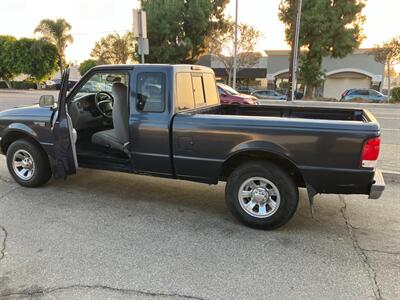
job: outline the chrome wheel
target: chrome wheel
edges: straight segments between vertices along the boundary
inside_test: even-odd
[[[280,203],[280,194],[278,188],[270,181],[265,178],[261,177],[251,177],[242,183],[239,189],[238,196],[239,202],[244,211],[250,215],[254,217],[261,218],[266,218],[271,216],[278,210]]]
[[[15,152],[13,156],[12,163],[13,169],[15,174],[21,179],[25,181],[27,181],[31,179],[34,175],[35,171],[35,163],[32,156],[28,151],[20,149]]]

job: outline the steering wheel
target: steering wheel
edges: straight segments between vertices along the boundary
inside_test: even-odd
[[[105,118],[112,119],[112,115],[114,99],[112,95],[107,92],[101,91],[97,93],[96,92],[95,98],[95,102],[94,100],[97,109],[101,115],[105,117]]]

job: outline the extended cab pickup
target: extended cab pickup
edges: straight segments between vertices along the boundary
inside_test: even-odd
[[[247,225],[259,228],[272,229],[287,223],[296,210],[298,199],[298,187],[306,187],[310,200],[318,193],[365,194],[372,198],[379,198],[385,187],[382,175],[376,167],[380,144],[380,129],[378,123],[371,113],[363,109],[249,105],[245,106],[220,104],[213,71],[206,67],[187,65],[119,65],[99,66],[91,69],[67,95],[69,71],[65,71],[57,105],[53,105],[54,99],[42,98],[39,106],[19,108],[0,112],[0,122],[1,152],[7,155],[7,166],[14,179],[23,186],[36,187],[45,183],[52,177],[63,178],[76,172],[77,167],[93,168],[135,173],[214,184],[226,180],[226,199],[228,207],[237,218]]]

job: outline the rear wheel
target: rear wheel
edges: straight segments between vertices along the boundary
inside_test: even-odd
[[[14,142],[10,145],[7,151],[7,166],[10,173],[16,182],[21,185],[27,187],[37,187],[46,183],[51,177],[51,171],[47,155],[38,145],[28,140],[22,139]]]
[[[225,192],[227,204],[233,215],[246,225],[251,227],[263,229],[275,229],[287,223],[291,218],[296,210],[298,202],[298,190],[292,178],[282,169],[273,163],[262,161],[255,161],[239,166],[229,177],[227,183]]]

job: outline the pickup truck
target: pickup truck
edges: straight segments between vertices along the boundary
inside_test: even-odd
[[[311,204],[316,193],[353,194],[364,194],[373,199],[380,198],[385,186],[381,172],[376,167],[380,144],[380,126],[370,111],[361,109],[282,106],[276,105],[220,105],[213,70],[195,65],[165,65],[139,64],[98,66],[92,69],[67,93],[69,70],[64,73],[57,104],[52,97],[42,96],[37,106],[23,107],[0,112],[0,151],[6,155],[8,169],[15,181],[24,187],[39,187],[52,178],[63,178],[76,173],[78,167],[91,168],[149,175],[211,184],[226,181],[225,195],[228,208],[242,222],[248,226],[265,229],[274,229],[288,222],[296,210],[299,196],[298,188],[305,187]]]

